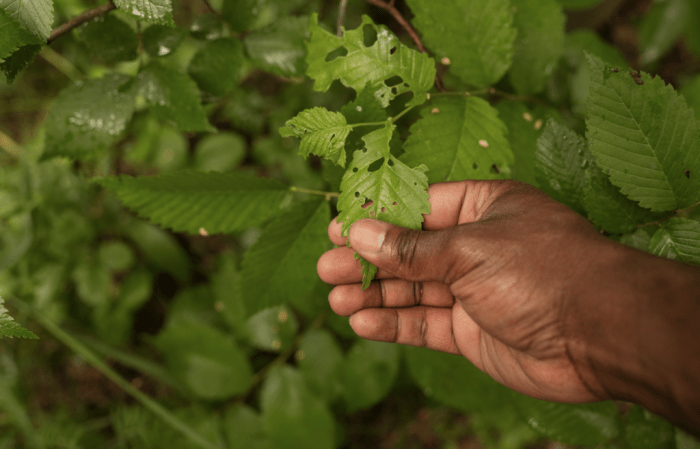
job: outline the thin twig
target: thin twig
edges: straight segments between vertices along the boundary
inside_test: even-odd
[[[84,12],[70,20],[64,23],[52,31],[47,40],[47,44],[51,44],[55,39],[68,32],[80,25],[95,18],[105,14],[112,10],[116,9],[115,4],[110,0],[109,2],[90,10]]]
[[[339,10],[337,24],[337,36],[340,37],[342,36],[342,26],[343,26],[346,9],[347,4],[347,0],[341,0],[339,6]]]
[[[417,46],[420,52],[425,53],[427,52],[421,41],[418,35],[414,29],[395,7],[393,2],[387,3],[381,0],[365,0],[369,3],[383,9],[391,14],[394,18],[408,33],[414,42]]]
[[[328,198],[333,197],[338,197],[340,194],[336,192],[328,192],[310,189],[306,189],[294,186],[290,186],[289,190],[295,193],[299,193],[319,195],[324,196]]]
[[[82,72],[73,64],[67,59],[57,52],[48,46],[44,46],[39,53],[39,56],[67,77],[74,82],[82,78],[83,76]]]

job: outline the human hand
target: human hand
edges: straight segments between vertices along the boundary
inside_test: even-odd
[[[350,324],[359,336],[368,339],[424,347],[463,356],[503,385],[530,396],[552,401],[579,402],[608,399],[592,392],[601,390],[581,380],[581,366],[577,366],[568,353],[569,336],[567,324],[580,305],[571,305],[587,287],[584,275],[591,265],[604,256],[610,246],[589,221],[534,187],[517,181],[462,181],[430,185],[431,214],[425,216],[423,231],[405,229],[376,220],[366,219],[354,223],[348,234],[352,248],[346,247],[346,239],[341,236],[341,226],[334,218],[329,227],[330,240],[339,247],[325,253],[318,262],[318,274],[324,282],[336,285],[329,297],[331,307],[338,315],[351,317]],[[378,267],[377,277],[366,291],[362,291],[360,262],[354,259],[354,250]]]

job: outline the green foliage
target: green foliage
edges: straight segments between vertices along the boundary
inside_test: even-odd
[[[322,329],[312,329],[305,334],[299,345],[299,352],[297,356],[297,365],[307,381],[310,389],[329,402],[334,400],[342,394],[344,386],[342,379],[343,355],[340,347],[332,333]]]
[[[595,156],[597,165],[610,175],[610,181],[621,189],[622,193],[652,211],[663,211],[687,207],[700,201],[700,177],[689,175],[700,171],[700,138],[698,121],[684,99],[658,77],[653,78],[645,73],[635,76],[626,70],[612,68],[595,56],[588,55],[592,73],[587,115],[588,115],[586,136],[589,141],[591,153]]]
[[[243,47],[240,41],[224,37],[207,41],[193,57],[188,68],[189,75],[195,80],[202,91],[218,96],[228,93],[236,84],[239,78],[239,74],[243,61]]]
[[[13,18],[26,30],[43,41],[45,41],[49,36],[53,22],[53,2],[50,0],[26,0],[22,1],[12,0],[0,0],[0,8]]]
[[[80,28],[81,37],[91,53],[107,63],[113,63],[121,61],[127,61],[136,59],[138,46],[139,44],[137,35],[127,23],[119,19],[114,15],[108,15],[99,17]]]
[[[41,39],[30,32],[26,29],[15,19],[3,9],[0,7],[0,26],[3,30],[3,34],[0,38],[0,59],[5,59],[19,48],[26,45],[39,45],[43,43]]]
[[[406,106],[420,105],[426,100],[425,94],[432,86],[436,71],[433,60],[426,55],[418,52],[400,43],[396,37],[383,25],[377,25],[367,16],[363,16],[361,27],[351,31],[344,31],[342,36],[338,37],[319,27],[317,14],[312,14],[309,27],[311,38],[307,45],[308,53],[306,59],[308,66],[306,74],[315,81],[314,90],[327,91],[333,80],[339,79],[345,86],[353,88],[359,94],[368,87],[385,108],[393,98],[406,92],[413,92],[414,96]],[[364,30],[368,26],[376,32],[376,41],[369,46],[364,44]],[[329,54],[341,47],[346,50],[347,54],[328,61]],[[389,85],[385,82],[395,77],[401,80]]]
[[[333,113],[323,108],[314,108],[300,112],[295,118],[286,122],[285,127],[279,129],[281,137],[297,136],[301,138],[299,154],[305,157],[314,154],[325,158],[344,168],[346,159],[345,148],[345,141],[352,128],[347,122],[342,113],[338,112]]]
[[[120,9],[131,15],[137,19],[141,19],[154,24],[174,26],[172,15],[172,7],[171,0],[114,0],[114,4]]]
[[[35,334],[19,325],[9,314],[4,305],[4,301],[0,296],[0,338],[10,337],[9,338],[17,337],[34,339],[38,338]]]
[[[667,448],[672,449],[676,447],[674,427],[665,420],[640,407],[635,405],[630,409],[624,429],[624,439],[628,446],[632,448],[647,449],[663,449]]]
[[[640,52],[640,62],[644,67],[653,63],[670,50],[687,26],[690,16],[690,1],[684,0],[670,0],[662,2],[655,2],[649,13],[645,15],[639,26]]]
[[[672,218],[661,224],[661,228],[652,236],[649,246],[649,252],[656,255],[693,264],[700,264],[700,225],[697,221],[681,218]]]
[[[444,64],[449,65],[451,73],[457,76],[468,85],[476,87],[490,86],[500,80],[509,68],[513,57],[516,31],[513,27],[513,11],[508,0],[451,1],[409,0],[408,4],[415,16],[413,22],[422,35],[424,42]]]
[[[489,179],[506,178],[514,159],[509,143],[505,136],[507,128],[498,117],[498,112],[484,100],[476,97],[458,98],[445,97],[435,99],[421,111],[422,119],[416,122],[410,129],[411,134],[404,144],[405,153],[400,160],[409,165],[425,164],[428,168],[427,176],[430,183],[468,179]],[[496,173],[494,166],[499,169]]]
[[[351,412],[368,408],[382,400],[388,393],[392,386],[398,372],[400,351],[398,346],[390,343],[373,341],[361,339],[356,342],[348,352],[342,366],[343,398],[347,408]]]
[[[252,32],[246,36],[244,42],[247,53],[263,70],[283,76],[298,76],[303,75],[305,66],[304,61],[306,50],[304,43],[309,38],[308,17],[284,17],[269,27],[264,29]]]
[[[153,25],[144,30],[142,35],[144,50],[151,56],[167,56],[177,49],[185,37],[185,32],[178,28],[173,28],[163,25]]]

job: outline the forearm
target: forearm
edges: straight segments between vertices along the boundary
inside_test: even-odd
[[[637,403],[700,437],[700,317],[700,268],[676,261],[660,258],[611,242],[601,245],[600,263],[591,263],[583,277],[579,295],[573,297],[567,327],[570,336],[569,355],[580,369],[579,373],[585,383],[602,398],[625,400]]]

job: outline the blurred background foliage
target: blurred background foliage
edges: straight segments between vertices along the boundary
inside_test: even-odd
[[[134,389],[142,392],[213,447],[227,448],[554,448],[569,443],[593,447],[700,447],[693,439],[641,409],[624,404],[591,405],[589,425],[578,425],[571,435],[556,426],[534,430],[522,416],[535,416],[541,420],[586,421],[555,405],[545,409],[513,398],[468,364],[428,351],[357,339],[346,319],[332,314],[326,299],[331,288],[318,280],[308,288],[308,296],[245,318],[237,289],[242,253],[257,241],[261,228],[228,235],[191,235],[164,231],[126,211],[112,194],[87,180],[107,174],[152,175],[188,168],[226,172],[245,171],[307,189],[327,188],[318,158],[299,158],[293,138],[281,138],[276,130],[301,110],[319,105],[336,111],[353,98],[350,90],[335,82],[327,93],[314,92],[303,74],[308,15],[317,11],[328,30],[336,30],[338,0],[211,0],[211,7],[199,0],[173,0],[174,28],[139,21],[119,9],[95,19],[43,47],[33,63],[11,84],[0,78],[0,198],[0,291],[15,318],[41,339],[0,341],[0,448],[195,448],[184,429],[145,407],[89,360],[92,353]],[[657,74],[680,90],[700,117],[700,6],[697,0],[559,0],[567,15],[565,49],[543,91],[529,104],[500,101],[496,106],[509,129],[512,147],[534,144],[548,115],[583,133],[588,77],[584,48],[613,63]],[[122,75],[160,78],[170,76],[148,63],[153,60],[184,75],[171,82],[176,113],[143,104],[127,105],[116,95],[113,115],[132,108],[135,114],[115,140],[108,129],[105,142],[86,141],[79,135],[57,132],[47,113],[77,109],[72,92],[84,88],[83,80]],[[354,29],[366,13],[410,44],[405,32],[386,12],[361,0],[348,1],[344,24]],[[54,27],[99,4],[90,0],[55,0]],[[63,145],[78,153],[97,145],[106,148],[95,157],[75,161],[45,156]],[[513,168],[513,176],[537,185],[532,164],[525,162]],[[439,67],[445,86],[451,89],[467,88],[443,66]],[[201,96],[201,112],[187,109],[186,96]],[[403,138],[419,114],[415,109],[399,129]],[[625,420],[626,443],[619,440],[619,411]],[[641,437],[650,429],[662,436],[651,442]],[[409,7],[397,0],[396,7],[410,19]],[[496,87],[511,92],[510,80],[504,78]],[[46,140],[47,129],[63,141]]]

